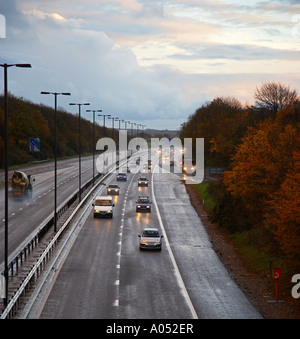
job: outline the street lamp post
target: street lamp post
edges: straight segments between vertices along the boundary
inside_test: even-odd
[[[139,126],[142,126],[142,124],[137,124],[137,135],[138,137],[140,133]]]
[[[93,187],[94,185],[94,176],[95,168],[94,170],[95,164],[94,158],[95,154],[95,151],[94,136],[95,119],[95,112],[102,112],[102,110],[86,110],[86,112],[92,112],[93,114],[93,134],[92,138],[93,152]]]
[[[130,138],[132,138],[132,127],[133,123],[130,121],[128,121],[129,127],[128,126],[129,134]]]
[[[141,125],[142,129],[142,132],[145,139],[145,137],[144,130],[146,126],[147,125]]]
[[[55,144],[54,148],[55,166],[55,171],[54,176],[55,180],[54,189],[54,232],[58,231],[57,230],[57,96],[60,95],[71,95],[70,93],[64,92],[60,93],[56,92],[45,92],[43,91],[39,94],[43,94],[47,95],[51,94],[54,95],[55,101],[55,125],[54,134]]]
[[[119,132],[121,128],[121,122],[125,122],[125,120],[119,120]]]
[[[9,64],[3,63],[5,64],[0,64],[0,66],[4,68],[4,94],[5,116],[5,127],[4,125],[5,133],[5,161],[4,159],[5,165],[5,245],[4,252],[5,261],[4,266],[5,288],[5,294],[4,303],[6,307],[8,300],[8,95],[7,84],[8,80],[7,75],[7,68],[14,66],[24,68],[31,68],[31,64]]]
[[[81,106],[84,105],[90,105],[90,103],[69,103],[69,105],[77,105],[79,108],[79,202],[81,202]]]
[[[112,119],[112,137],[114,140],[114,121],[120,119],[117,117],[110,117],[112,116],[108,117],[108,119]]]
[[[111,115],[109,114],[98,114],[98,116],[103,116],[103,126],[104,130],[103,132],[105,135],[105,117],[111,117]]]

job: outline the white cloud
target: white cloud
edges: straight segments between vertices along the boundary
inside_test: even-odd
[[[295,1],[253,1],[242,4],[238,0],[188,1],[112,0],[36,1],[0,0],[0,12],[5,16],[7,23],[7,39],[0,39],[1,62],[31,62],[32,70],[9,70],[9,91],[34,101],[53,105],[52,98],[40,96],[40,91],[68,91],[72,93],[71,101],[89,101],[94,108],[124,119],[145,124],[149,127],[176,128],[205,100],[210,100],[217,96],[235,96],[243,102],[251,103],[255,86],[266,80],[274,81],[283,79],[293,87],[300,87],[298,66],[300,43],[292,35],[292,10],[300,8]],[[68,106],[69,98],[60,97],[58,103],[69,111],[75,110]]]
[[[6,41],[11,53],[17,57],[19,51],[19,62],[24,62],[23,57],[33,65],[31,70],[20,70],[10,73],[10,91],[37,102],[45,102],[51,106],[53,99],[39,95],[40,91],[70,91],[72,95],[70,100],[75,102],[88,101],[93,106],[101,109],[105,112],[121,118],[139,122],[147,118],[150,124],[152,119],[164,118],[170,113],[175,118],[186,107],[186,103],[181,93],[157,82],[157,77],[152,73],[140,67],[133,52],[126,46],[117,46],[104,32],[79,29],[73,22],[56,13],[44,12],[39,10],[23,11],[29,25],[28,29],[31,33],[31,44],[25,39],[15,47],[13,43],[15,36]],[[66,98],[60,97],[59,105],[71,111]]]

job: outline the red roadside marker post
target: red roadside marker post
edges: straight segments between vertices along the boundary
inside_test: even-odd
[[[273,271],[273,279],[275,279],[276,285],[276,292],[275,290],[276,298],[276,302],[278,302],[278,281],[281,277],[281,269],[277,268],[274,268]]]

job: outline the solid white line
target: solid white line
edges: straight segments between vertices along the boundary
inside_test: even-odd
[[[158,218],[161,229],[164,237],[164,241],[166,242],[166,246],[168,250],[173,266],[175,271],[175,275],[177,276],[180,287],[182,288],[183,294],[194,319],[198,319],[198,316],[196,312],[189,296],[186,288],[179,270],[175,259],[169,242],[167,236],[162,220],[156,200],[155,194],[154,191],[154,171],[153,170],[152,175],[151,183],[152,189],[152,199],[156,208]]]

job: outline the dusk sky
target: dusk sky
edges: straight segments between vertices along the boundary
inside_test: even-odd
[[[40,95],[40,91],[71,92],[71,97],[58,97],[58,105],[72,113],[77,113],[76,106],[68,106],[69,102],[91,102],[90,109],[102,109],[103,113],[159,129],[176,129],[204,103],[218,97],[235,97],[244,105],[254,104],[253,95],[256,87],[267,81],[281,82],[299,91],[300,85],[300,0],[245,1],[229,0],[171,0],[167,1],[139,0],[47,0],[0,0],[0,13],[5,19],[5,37],[3,37],[3,20],[0,21],[0,63],[31,63],[32,69],[9,68],[9,91],[15,95],[37,103],[54,106],[54,97]],[[3,94],[3,82],[0,78],[0,90]],[[88,119],[90,113],[82,113]],[[4,76],[2,67],[0,76]]]

